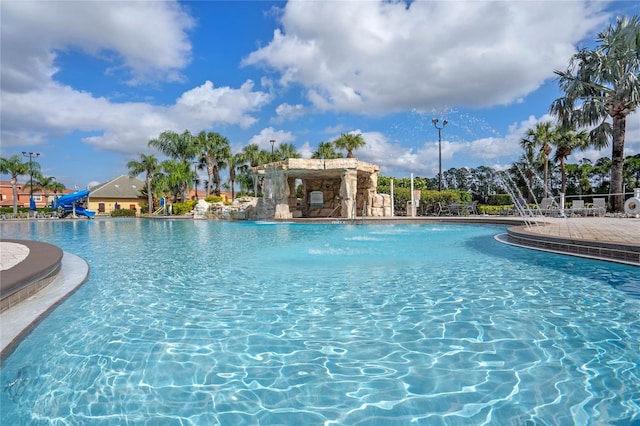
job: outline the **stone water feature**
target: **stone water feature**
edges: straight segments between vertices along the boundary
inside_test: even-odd
[[[325,218],[333,217],[340,218],[353,218],[357,216],[365,216],[384,217],[392,215],[390,195],[376,193],[379,166],[361,161],[355,158],[323,159],[304,159],[290,158],[283,161],[266,164],[252,169],[256,176],[263,181],[263,196],[258,202],[256,208],[258,219]],[[302,198],[298,199],[296,193],[297,184],[302,184]]]
[[[360,161],[354,158],[326,159],[297,159],[291,158],[283,161],[266,164],[253,169],[253,173],[263,192],[263,197],[242,197],[235,199],[231,205],[226,205],[220,202],[211,204],[201,199],[192,212],[195,219],[267,220],[301,218],[325,218],[392,217],[392,205],[390,195],[376,193],[379,170],[377,165]],[[296,189],[297,185],[302,185],[302,198],[298,199]]]

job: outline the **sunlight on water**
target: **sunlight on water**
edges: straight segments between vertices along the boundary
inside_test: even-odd
[[[519,249],[494,242],[493,236],[504,231],[501,227],[462,225],[328,225],[131,220],[86,221],[1,224],[3,238],[29,238],[50,242],[87,260],[91,268],[90,280],[38,325],[3,364],[0,423],[10,425],[133,425],[154,424],[207,425],[277,424],[298,425],[479,425],[633,424],[640,421],[640,279],[637,268]]]

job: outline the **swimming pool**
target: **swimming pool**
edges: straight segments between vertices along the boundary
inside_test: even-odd
[[[136,425],[232,425],[251,424],[326,425],[628,424],[640,421],[640,279],[638,268],[545,253],[503,245],[493,240],[502,227],[466,225],[326,225],[166,220],[99,220],[2,224],[2,237],[44,240],[85,258],[92,268],[89,280],[33,330],[2,365],[1,424]]]

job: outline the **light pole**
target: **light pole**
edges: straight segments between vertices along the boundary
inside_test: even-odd
[[[195,197],[197,201],[198,199],[198,183],[197,166],[198,162],[194,162],[194,179],[193,177],[194,182],[195,192]]]
[[[34,157],[38,158],[37,157],[41,154],[37,152],[28,152],[24,151],[22,152],[23,156],[30,158],[29,159],[29,163],[30,185],[30,209],[31,211],[33,206],[35,211],[35,203],[33,199],[33,175],[32,158]]]
[[[431,120],[437,130],[438,129],[439,154],[439,163],[438,186],[438,190],[442,192],[442,162],[441,141],[441,134],[442,130],[448,123],[447,119],[442,121],[442,126],[438,126],[439,121],[438,117]]]
[[[55,193],[56,195],[55,189],[57,184],[55,175],[51,177],[51,179],[52,182],[50,187],[49,188],[50,191],[53,187],[54,189],[54,200],[55,198]],[[45,198],[45,202],[48,207],[52,206],[49,203],[49,195],[47,191],[47,195]]]
[[[271,147],[271,151],[272,161],[273,159],[274,151],[275,139],[271,139],[270,141]]]

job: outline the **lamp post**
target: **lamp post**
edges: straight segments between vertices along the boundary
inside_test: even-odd
[[[56,178],[55,176],[51,176],[51,182],[52,180],[50,187],[47,189],[51,190],[53,187],[55,191],[56,184]],[[46,205],[50,207],[51,206],[49,203],[49,196],[47,191],[47,196],[45,197],[45,201]],[[55,196],[56,192],[54,192],[54,198],[55,200]]]
[[[275,139],[271,139],[270,141],[271,147],[271,151],[272,161],[273,159],[274,151]]]
[[[195,196],[196,200],[198,200],[198,183],[197,166],[198,162],[194,162],[194,178]]]
[[[442,130],[448,123],[447,119],[442,121],[442,126],[438,126],[439,121],[438,117],[431,120],[437,130],[438,129],[439,154],[439,162],[438,185],[438,190],[442,192],[442,162],[441,141],[441,134]]]
[[[30,185],[30,211],[33,204],[34,206],[35,204],[33,200],[33,175],[32,158],[34,157],[38,158],[37,157],[41,154],[37,152],[28,152],[24,151],[22,152],[23,156],[30,158],[29,159],[29,163]]]

